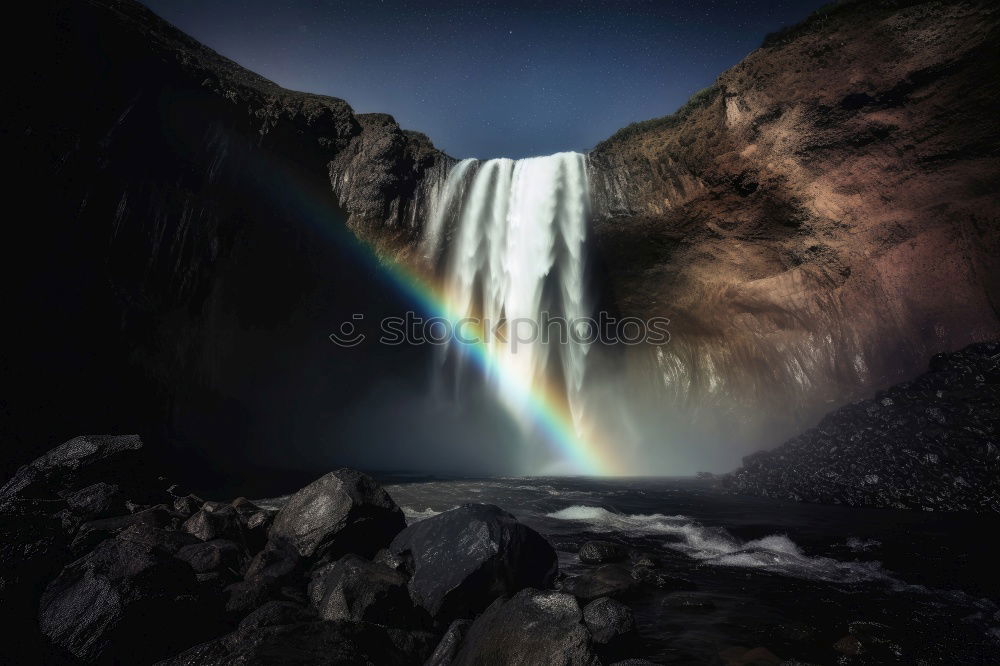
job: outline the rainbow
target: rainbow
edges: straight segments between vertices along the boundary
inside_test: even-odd
[[[269,183],[274,195],[285,200],[290,196],[299,209],[301,219],[362,263],[373,269],[374,274],[429,317],[441,317],[453,323],[465,316],[443,288],[417,271],[402,264],[380,257],[372,246],[361,239],[341,220],[331,220],[331,211],[340,209],[329,190],[321,195],[283,169],[275,170],[263,160],[250,159],[245,164],[245,169],[260,170],[261,182]],[[603,438],[594,435],[580,436],[566,405],[564,396],[550,385],[538,384],[527,386],[510,375],[510,370],[498,361],[489,347],[481,342],[463,343],[463,352],[483,374],[500,382],[522,401],[533,424],[562,460],[570,464],[576,474],[591,476],[622,476],[627,474],[620,456],[614,455],[609,446],[600,444]]]
[[[486,376],[493,377],[527,406],[528,413],[534,425],[564,461],[569,463],[578,474],[596,476],[620,476],[625,474],[618,457],[612,455],[608,448],[599,444],[597,438],[583,436],[578,432],[561,393],[545,382],[529,386],[512,376],[508,367],[500,362],[493,350],[482,342],[484,335],[474,335],[476,342],[459,342],[461,351]],[[454,324],[468,315],[451,301],[446,289],[436,286],[433,281],[399,263],[378,261],[385,275],[390,277],[395,287],[429,317],[440,317]],[[373,250],[367,244],[363,245],[374,260],[379,261]]]

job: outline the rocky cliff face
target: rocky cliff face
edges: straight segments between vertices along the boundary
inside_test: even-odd
[[[382,348],[362,360],[331,345],[326,335],[354,312],[399,311],[401,305],[349,228],[378,243],[384,237],[409,238],[426,198],[420,185],[449,162],[423,136],[401,130],[389,116],[355,114],[344,100],[284,90],[200,45],[131,0],[35,3],[20,28],[32,54],[11,73],[9,103],[3,111],[11,206],[24,212],[11,219],[3,249],[6,312],[20,323],[6,327],[1,362],[10,391],[3,401],[4,471],[81,430],[142,432],[150,439],[166,439],[200,451],[224,451],[240,440],[241,462],[281,440],[289,450],[275,454],[295,459],[341,425],[334,413],[347,410],[365,376],[382,368],[407,375],[413,356]]]
[[[628,126],[597,146],[589,156],[597,218],[595,231],[616,305],[627,314],[670,316],[673,340],[658,352],[640,352],[639,367],[656,366],[668,403],[728,406],[741,416],[735,429],[744,433],[764,412],[783,414],[766,429],[772,436],[794,431],[834,405],[920,372],[930,355],[1000,335],[1000,236],[997,232],[1000,134],[997,128],[1000,16],[994,4],[975,2],[841,2],[822,9],[801,25],[776,34],[673,115]]]

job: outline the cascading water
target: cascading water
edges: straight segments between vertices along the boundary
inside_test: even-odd
[[[429,263],[442,267],[445,290],[457,314],[483,322],[483,340],[499,371],[487,379],[507,408],[528,427],[525,401],[540,391],[560,393],[578,430],[584,428],[582,396],[588,352],[587,341],[571,334],[568,328],[591,314],[586,291],[585,247],[589,209],[589,192],[585,155],[568,152],[525,159],[462,160],[453,168],[440,191],[422,240],[422,250]],[[452,340],[443,356],[461,370],[461,342]],[[551,336],[547,342],[541,334],[544,328]]]

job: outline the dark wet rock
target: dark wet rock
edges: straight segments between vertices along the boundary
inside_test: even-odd
[[[240,542],[245,542],[245,528],[239,514],[229,506],[225,508],[209,511],[202,509],[198,511],[185,521],[181,527],[182,530],[204,541],[210,541],[216,539],[227,539]]]
[[[630,658],[614,662],[609,666],[658,666],[655,662],[649,661],[645,659],[637,658]]]
[[[247,526],[252,532],[259,531],[266,535],[275,516],[276,512],[265,510],[261,510],[246,516],[245,521]]]
[[[355,555],[347,555],[335,562],[324,566],[313,573],[308,586],[309,597],[320,617],[326,620],[345,620],[364,621],[401,627],[416,625],[418,619],[407,589],[407,577],[399,572]]]
[[[174,510],[186,518],[200,510],[204,503],[204,499],[192,494],[175,498],[173,504]]]
[[[345,468],[328,474],[295,493],[275,517],[269,531],[270,538],[284,538],[294,545],[303,557],[333,559],[350,552],[369,557],[388,544],[396,534],[406,526],[402,512],[381,486],[370,477],[360,472]]]
[[[391,627],[386,626],[385,629],[387,637],[398,651],[416,663],[425,663],[433,652],[439,640],[439,634],[430,631],[418,629]]]
[[[1000,452],[995,441],[1000,429],[1000,342],[972,345],[956,353],[935,355],[927,373],[866,400],[847,405],[826,416],[819,425],[771,451],[758,452],[743,459],[743,467],[724,479],[727,487],[736,492],[801,501],[866,506],[935,510],[1000,511]]]
[[[246,520],[252,515],[260,512],[263,510],[245,497],[239,497],[229,504],[238,514]]]
[[[306,621],[272,626],[254,623],[221,638],[196,646],[160,663],[160,666],[245,666],[268,664],[352,666],[356,665],[403,666],[422,662],[421,654],[410,651],[427,649],[416,643],[417,636],[367,623],[316,621]]]
[[[146,487],[147,473],[142,470],[139,452],[144,445],[138,435],[110,436],[79,436],[68,441],[20,468],[10,480],[0,488],[0,508],[12,502],[32,499],[45,500],[101,482],[111,480],[125,485],[128,491]]]
[[[407,575],[409,574],[406,561],[401,557],[395,554],[387,548],[377,552],[372,561],[396,571],[400,571]]]
[[[615,543],[607,541],[595,541],[585,542],[577,553],[580,561],[587,564],[602,564],[622,561],[628,558],[629,551],[625,546]]]
[[[452,663],[456,666],[489,663],[531,665],[595,665],[599,662],[592,648],[590,635],[583,623],[583,615],[577,602],[572,596],[559,592],[525,588],[508,600],[498,599],[471,624]]]
[[[162,554],[175,555],[182,549],[187,546],[199,543],[198,539],[180,531],[169,529],[164,529],[154,526],[141,523],[135,523],[122,532],[127,534],[128,540],[135,544],[141,544]]]
[[[602,597],[622,598],[637,588],[639,582],[634,578],[628,569],[614,564],[607,564],[574,576],[568,576],[562,582],[562,590],[585,602]]]
[[[92,517],[74,512],[73,505],[82,508],[88,505],[103,511],[104,501],[109,501],[112,508],[117,501],[108,487],[112,484],[146,498],[155,486],[144,464],[143,445],[138,435],[125,436],[82,436],[69,440],[20,468],[0,490],[0,583],[7,607],[28,608],[21,616],[34,615],[39,591],[68,562],[100,541],[105,535],[86,540],[73,547],[68,535],[78,533],[84,524],[77,519]]]
[[[254,577],[233,583],[225,587],[223,591],[226,612],[236,617],[241,617],[268,602],[274,600],[280,600],[282,586],[278,581],[265,577]]]
[[[0,510],[0,592],[6,620],[5,629],[14,635],[38,633],[33,626],[37,608],[38,594],[72,556],[63,522],[63,515],[52,517],[49,502],[29,500],[10,504]],[[66,509],[64,515],[72,521],[77,518]]]
[[[834,650],[841,654],[849,656],[856,656],[862,653],[862,645],[856,636],[848,635],[838,640],[833,646]]]
[[[82,660],[90,662],[147,663],[203,639],[203,632],[211,628],[200,620],[199,613],[209,609],[198,608],[195,600],[196,582],[194,572],[187,564],[170,556],[161,546],[163,540],[154,528],[135,526],[102,543],[92,552],[65,567],[58,577],[49,584],[41,598],[39,612],[39,628],[53,643]]]
[[[126,511],[123,497],[117,485],[99,482],[75,491],[65,497],[68,508],[78,515],[86,519],[93,519],[122,514]]]
[[[88,551],[104,540],[132,526],[142,526],[161,529],[175,526],[178,521],[179,516],[171,511],[164,505],[156,505],[130,514],[88,521],[80,524],[72,541],[71,547],[74,553],[81,554]]]
[[[247,558],[245,550],[238,544],[232,541],[224,539],[216,539],[210,541],[193,544],[181,548],[175,556],[179,559],[188,563],[195,572],[202,573],[213,571],[219,571],[237,578],[245,563]]]
[[[583,610],[584,621],[595,643],[606,644],[631,633],[635,630],[635,622],[632,610],[627,606],[613,599],[605,597],[596,599],[585,606]]]
[[[306,621],[311,621],[315,619],[315,612],[310,609],[288,601],[280,601],[276,600],[265,603],[245,617],[238,625],[238,631],[244,633],[254,631],[264,627],[288,625]]]
[[[696,585],[690,581],[646,566],[637,566],[632,569],[631,574],[633,579],[644,586],[649,586],[659,589],[663,589],[679,591],[684,590],[692,590],[696,589]]]
[[[452,622],[438,643],[433,653],[423,666],[449,666],[453,663],[454,659],[469,628],[472,624],[472,620],[460,619]]]
[[[58,511],[50,517],[57,521],[66,535],[71,535],[76,532],[83,520],[83,519],[68,508]]]
[[[265,576],[281,580],[285,580],[294,575],[300,565],[301,559],[294,545],[283,539],[275,539],[268,542],[263,550],[254,556],[247,568],[246,577]]]
[[[289,599],[290,595],[284,592],[289,583],[297,582],[300,572],[301,559],[295,546],[283,539],[276,539],[268,542],[263,550],[255,555],[247,566],[243,580],[228,586],[225,590],[227,612],[237,615],[244,614],[273,599]]]
[[[415,602],[438,620],[445,621],[468,616],[485,608],[498,596],[511,594],[525,587],[550,587],[558,570],[557,556],[551,545],[538,533],[517,521],[515,517],[493,505],[467,504],[409,526],[392,541],[390,550],[409,564],[412,575],[409,584],[410,594]]]
[[[651,569],[655,569],[659,566],[659,562],[656,559],[649,555],[643,554],[636,558],[633,562],[633,567],[643,567]]]

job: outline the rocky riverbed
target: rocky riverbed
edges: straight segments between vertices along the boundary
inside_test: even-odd
[[[991,560],[975,553],[980,534],[997,529],[995,517],[811,505],[727,494],[710,481],[565,479],[393,480],[384,486],[369,476],[346,467],[328,473],[290,495],[272,499],[206,500],[158,474],[147,448],[137,436],[75,437],[22,468],[0,490],[0,582],[11,633],[0,662],[24,664],[514,664],[760,664],[987,663],[1000,635]]]
[[[403,513],[382,486],[362,472],[344,468],[328,473],[286,499],[280,511],[240,498],[227,502],[207,501],[148,471],[143,443],[135,436],[76,437],[20,469],[0,492],[3,539],[2,587],[22,638],[11,657],[19,663],[160,663],[169,665],[279,663],[368,664],[598,664],[607,646],[617,647],[634,629],[630,608],[601,595],[594,586],[576,595],[554,589],[560,576],[556,551],[543,536],[493,504],[468,504],[408,526]],[[593,562],[622,558],[615,551],[594,547]]]

